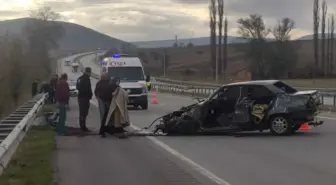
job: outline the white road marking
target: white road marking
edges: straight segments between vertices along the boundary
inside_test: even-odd
[[[179,159],[185,162],[191,166],[194,169],[217,184],[220,185],[232,185],[217,176],[211,172],[195,162],[185,156],[174,149],[170,147],[161,141],[152,136],[146,136],[146,138],[147,138],[160,147],[169,153],[173,155]],[[141,130],[140,128],[132,124],[129,126],[136,130]],[[97,107],[98,107],[98,105],[94,100],[90,100],[91,104],[92,104]]]

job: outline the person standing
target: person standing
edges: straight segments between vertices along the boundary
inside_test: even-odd
[[[58,75],[54,75],[51,80],[50,83],[51,91],[50,96],[52,103],[55,103],[56,102],[55,97],[56,85],[57,87],[58,81]]]
[[[128,103],[128,94],[124,89],[119,86],[120,82],[121,81],[117,78],[113,80],[112,84],[116,84],[116,89],[112,93],[112,100],[110,105],[109,110],[105,118],[104,119],[105,123],[104,125],[114,134],[118,137],[121,138],[126,138],[127,136],[125,132],[124,128],[130,125],[129,116],[127,107]]]
[[[37,92],[38,94],[38,88],[39,82],[36,78],[36,80],[34,80],[32,84],[31,91],[32,97],[36,96]]]
[[[55,97],[59,111],[59,120],[57,125],[56,126],[56,131],[58,135],[65,135],[66,133],[65,127],[66,117],[66,111],[67,113],[66,106],[68,105],[70,96],[69,91],[69,86],[67,82],[67,74],[63,74],[60,79],[56,87],[56,90]]]
[[[80,127],[83,132],[89,132],[89,130],[86,125],[86,119],[88,115],[90,106],[90,99],[91,101],[93,95],[92,91],[90,78],[91,74],[91,68],[87,67],[86,67],[82,76],[80,76],[77,80],[76,87],[78,91],[78,95],[79,113],[79,123]]]
[[[112,99],[112,93],[115,89],[117,87],[110,83],[109,77],[107,73],[103,73],[101,77],[101,80],[97,83],[95,88],[94,93],[98,101],[98,103],[100,114],[100,122],[101,126],[100,127],[99,134],[103,137],[105,137],[105,128],[104,124],[105,124],[104,118],[105,118]]]

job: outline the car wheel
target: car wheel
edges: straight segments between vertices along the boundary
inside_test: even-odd
[[[291,121],[289,120],[284,116],[274,116],[270,121],[270,129],[272,133],[272,134],[277,135],[286,135],[291,134],[293,133],[293,129]]]
[[[148,103],[148,102],[141,105],[142,109],[147,110],[148,108]]]

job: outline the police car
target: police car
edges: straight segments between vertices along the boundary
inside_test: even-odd
[[[146,85],[145,76],[142,64],[139,58],[130,56],[123,54],[114,54],[110,57],[104,58],[101,62],[101,68],[102,66],[101,72],[107,72],[110,78],[115,77],[120,77],[120,86],[128,92],[129,100],[129,105],[132,105],[136,107],[140,107],[143,109],[148,109],[148,91]]]

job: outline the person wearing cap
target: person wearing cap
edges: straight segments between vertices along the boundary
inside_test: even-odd
[[[120,138],[126,138],[126,136],[124,128],[130,125],[129,116],[127,107],[128,103],[128,94],[124,89],[119,86],[120,82],[120,78],[113,78],[111,84],[116,86],[116,88],[114,92],[112,92],[112,99],[111,103],[109,107],[109,110],[105,118],[104,118],[106,130],[110,133],[115,135]]]
[[[76,87],[78,91],[78,95],[79,113],[79,121],[80,129],[84,132],[89,132],[89,130],[86,125],[86,119],[88,115],[90,106],[90,100],[92,99],[93,93],[92,91],[90,78],[91,74],[91,68],[87,67],[86,67],[82,76],[80,76],[77,80]]]

